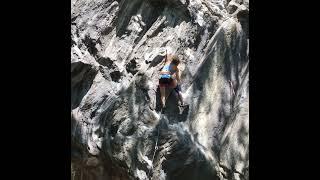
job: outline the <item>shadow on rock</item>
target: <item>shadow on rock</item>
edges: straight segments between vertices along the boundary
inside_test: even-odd
[[[71,66],[71,105],[72,109],[76,108],[80,103],[85,94],[87,93],[90,88],[97,73],[97,70],[92,67],[92,65],[83,63],[84,62],[77,61],[79,62],[72,63]]]

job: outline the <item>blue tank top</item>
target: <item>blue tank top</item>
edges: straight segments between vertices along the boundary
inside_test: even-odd
[[[163,68],[163,70],[170,71],[170,63],[169,65],[165,65]]]
[[[160,78],[171,78],[171,75],[169,74],[162,74],[161,73]]]
[[[171,68],[170,69],[171,65],[170,67],[171,64],[167,65],[165,65],[162,70],[164,70],[170,72],[170,74],[162,74],[161,73],[160,78],[171,78],[171,73],[172,75],[175,71],[176,70],[172,71],[170,70]]]

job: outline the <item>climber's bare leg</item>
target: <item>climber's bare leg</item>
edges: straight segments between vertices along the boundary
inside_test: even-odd
[[[165,92],[165,87],[160,87],[161,102],[161,106],[162,108],[165,107],[165,99],[166,101]]]
[[[178,84],[176,79],[174,78],[171,85],[172,85],[172,88],[175,88],[177,85]]]
[[[178,96],[179,102],[180,100],[180,105],[181,105],[185,104],[183,103],[183,99],[182,94],[180,88],[179,90],[173,89],[175,91],[175,95]],[[174,79],[173,82],[173,87],[176,88],[177,88],[178,83],[176,79]]]

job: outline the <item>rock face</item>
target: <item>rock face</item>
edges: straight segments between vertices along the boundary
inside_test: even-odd
[[[245,0],[90,0],[72,0],[71,23],[71,81],[71,120],[72,146],[71,159],[72,179],[100,180],[105,179],[119,180],[134,179],[145,180],[149,179],[160,180],[214,180],[249,179],[249,55],[249,35],[248,24],[249,2]],[[179,66],[182,71],[182,81],[181,85],[185,102],[190,104],[183,109],[177,107],[177,99],[174,93],[169,94],[167,102],[168,109],[160,116],[160,96],[158,86],[160,63],[164,57],[166,49],[169,53],[178,55],[182,62]]]

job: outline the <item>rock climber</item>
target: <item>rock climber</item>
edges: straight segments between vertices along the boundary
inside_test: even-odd
[[[180,59],[175,55],[168,54],[166,53],[163,63],[164,66],[162,68],[160,72],[160,76],[159,83],[161,99],[161,105],[165,110],[166,104],[166,90],[169,86],[169,88],[174,88],[174,90],[177,94],[180,102],[179,106],[183,106],[184,105],[181,91],[180,82],[180,71],[178,67],[179,63],[180,63]]]

